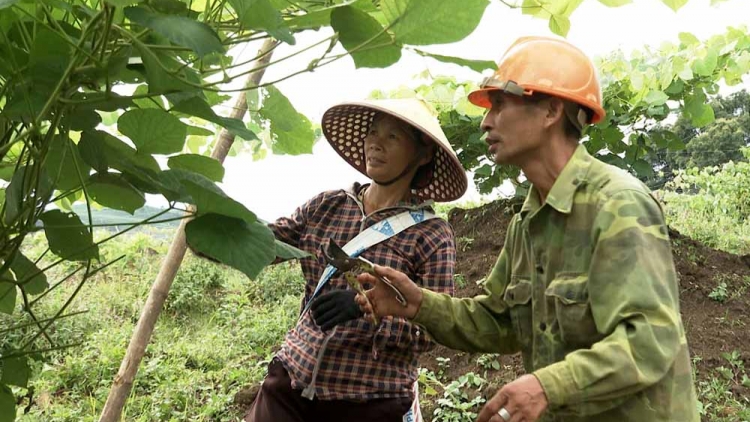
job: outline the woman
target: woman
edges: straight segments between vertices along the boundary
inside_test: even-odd
[[[325,271],[327,264],[320,250],[331,240],[375,263],[399,269],[410,275],[417,284],[435,291],[452,294],[455,257],[454,237],[450,224],[431,215],[430,201],[452,201],[462,196],[467,187],[466,175],[437,121],[423,102],[413,99],[345,103],[330,108],[323,116],[322,127],[325,137],[342,158],[373,181],[367,185],[354,184],[350,189],[324,192],[310,199],[289,218],[282,218],[270,225],[278,239],[311,253],[313,257],[302,259],[301,264],[306,284],[300,319],[287,336],[281,349],[271,362],[259,393],[245,417],[248,422],[319,421],[400,421],[413,404],[418,356],[434,345],[418,327],[401,318],[384,318],[376,324],[363,316],[354,299],[356,292],[350,288],[340,272]],[[361,240],[375,236],[379,240],[375,243]],[[400,218],[405,218],[410,224],[401,227]]]

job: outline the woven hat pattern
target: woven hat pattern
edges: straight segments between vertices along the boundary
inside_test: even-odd
[[[433,200],[437,202],[446,202],[456,200],[464,194],[468,186],[466,174],[441,128],[438,121],[419,100],[410,99],[406,100],[377,100],[362,102],[340,104],[329,109],[324,115],[322,121],[323,133],[336,152],[351,165],[363,174],[367,175],[364,151],[364,140],[374,119],[378,112],[386,113],[414,126],[435,143],[434,171],[432,179],[428,185],[414,191],[420,198]]]

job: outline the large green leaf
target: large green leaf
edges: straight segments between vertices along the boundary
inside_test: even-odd
[[[47,277],[43,272],[39,272],[39,268],[35,264],[19,251],[16,255],[10,267],[14,274],[17,281],[24,283],[20,286],[27,294],[36,295],[45,291],[48,286]],[[28,277],[32,277],[30,279],[26,280]]]
[[[15,172],[15,164],[7,162],[0,162],[0,179],[6,181],[10,182]]]
[[[439,44],[460,41],[474,31],[480,21],[489,2],[484,0],[443,1],[430,0],[381,0],[381,6],[382,10],[393,31],[396,41],[404,44],[419,45]]]
[[[695,74],[703,76],[709,76],[713,73],[716,68],[718,64],[718,55],[714,49],[709,49],[704,57],[698,58],[693,62],[692,70],[693,70]]]
[[[687,32],[681,32],[677,35],[681,43],[687,46],[691,46],[696,45],[700,43],[700,41],[694,34]]]
[[[187,47],[191,49],[200,57],[213,52],[223,52],[224,48],[217,34],[207,25],[190,18],[182,16],[163,15],[154,13],[142,7],[129,7],[125,9],[125,16],[132,21],[142,26],[153,30],[162,35],[175,44]]]
[[[181,169],[191,171],[202,175],[215,182],[221,182],[223,179],[225,171],[223,166],[215,159],[210,157],[197,154],[183,154],[181,155],[173,156],[169,158],[168,163],[169,168],[174,169]]]
[[[132,140],[139,152],[151,154],[169,154],[181,151],[187,136],[187,127],[178,118],[165,111],[157,109],[131,109],[118,118],[118,130]]]
[[[693,73],[691,69],[687,64],[687,62],[684,58],[679,56],[672,57],[672,63],[673,69],[679,78],[685,81],[689,81],[693,79]]]
[[[102,122],[101,116],[94,110],[82,108],[76,108],[75,110],[65,115],[63,119],[64,124],[71,130],[78,131],[83,131],[93,129],[100,123]]]
[[[105,139],[112,136],[105,132],[99,131],[88,131],[83,133],[77,147],[82,158],[89,166],[100,172],[106,172],[109,167],[109,162],[107,152],[108,148]],[[120,141],[115,138],[115,141]]]
[[[2,375],[0,382],[6,385],[13,385],[24,388],[27,388],[30,371],[26,356],[22,356],[20,357],[9,358],[3,360]]]
[[[83,133],[78,146],[80,154],[84,161],[99,172],[104,174],[110,167],[122,172],[135,171],[140,168],[156,173],[160,172],[160,167],[156,161],[151,155],[138,153],[137,151],[115,137],[103,131],[89,131]]]
[[[16,419],[16,401],[15,397],[9,387],[0,384],[0,422],[14,422]]]
[[[81,178],[85,181],[89,174],[91,168],[87,164],[80,155],[77,146],[69,139],[59,135],[52,138],[50,148],[46,157],[45,166],[46,171],[52,182],[56,181],[55,188],[62,191],[70,190],[81,186]]]
[[[700,128],[705,126],[715,121],[715,114],[713,108],[708,104],[702,104],[699,108],[690,113],[691,117],[691,122],[695,127]]]
[[[351,6],[336,8],[331,14],[331,26],[339,35],[340,42],[351,55],[357,68],[366,67],[387,67],[397,62],[401,56],[401,47],[396,45],[392,38],[375,18],[360,10]]]
[[[273,232],[266,226],[258,222],[250,224],[241,219],[215,214],[208,214],[197,218],[186,225],[186,240],[193,250],[243,272],[251,279],[255,278],[263,268],[274,260],[276,250]]]
[[[216,124],[227,129],[229,132],[246,140],[258,140],[257,136],[251,131],[247,129],[241,120],[218,116],[204,100],[197,97],[193,97],[176,104],[171,110],[197,117]]]
[[[294,16],[286,21],[289,28],[297,31],[307,29],[318,29],[322,27],[330,25],[330,20],[331,10],[322,10],[303,14],[298,16]]]
[[[291,30],[297,31],[307,29],[318,29],[322,27],[330,25],[331,13],[334,9],[347,6],[351,4],[366,4],[371,5],[371,2],[364,2],[360,0],[348,0],[332,6],[312,10],[307,13],[291,17],[285,21],[287,25]]]
[[[632,0],[599,0],[599,2],[609,7],[618,7],[632,3]]]
[[[312,153],[312,147],[315,141],[315,135],[310,121],[296,110],[286,97],[274,86],[268,86],[266,90],[267,95],[259,112],[262,117],[270,121],[273,140],[272,148],[274,153],[295,155],[308,153]]]
[[[8,78],[12,77],[18,68],[24,66],[28,61],[28,52],[16,47],[17,46],[0,43],[0,53],[5,60],[0,61],[0,75]],[[0,30],[7,33],[10,28],[13,27],[18,19],[13,11],[0,9]]]
[[[201,127],[195,126],[188,126],[187,128],[187,132],[188,136],[210,136],[214,135],[214,132],[210,130]]]
[[[688,0],[662,0],[662,2],[672,9],[672,10],[676,12],[688,2]]]
[[[49,96],[48,90],[44,89],[32,90],[29,92],[27,85],[20,85],[13,87],[13,92],[2,111],[3,116],[9,120],[32,119],[36,118],[42,110]]]
[[[80,92],[72,95],[72,100],[85,102],[79,106],[80,109],[97,110],[108,112],[114,112],[131,107],[134,104],[130,98],[121,96],[113,92],[108,93],[98,92]],[[103,124],[108,125],[106,121]]]
[[[653,177],[654,171],[650,163],[642,159],[638,159],[638,160],[631,164],[633,169],[639,177]]]
[[[41,118],[46,120],[50,118],[49,114],[43,117],[39,115],[60,80],[64,75],[72,56],[70,42],[66,42],[66,35],[53,30],[50,26],[40,25],[34,25],[33,29],[29,26],[29,31],[33,31],[33,41],[27,64],[19,64],[23,67],[11,85],[13,89],[13,93],[2,113],[12,117],[29,117],[33,119]],[[23,4],[15,7],[23,8],[27,5]],[[5,56],[0,60],[6,60]]]
[[[488,69],[495,69],[497,66],[494,61],[472,60],[455,57],[429,53],[418,49],[413,50],[420,55],[438,60],[447,63],[457,64],[458,65],[467,67],[475,71],[480,73]]]
[[[209,180],[199,175],[181,171],[183,174],[180,181],[196,206],[198,214],[203,215],[212,213],[241,219],[248,223],[252,223],[256,221],[256,215],[249,210],[242,204],[227,196],[222,190]],[[172,170],[176,172],[181,172],[178,170]]]
[[[133,93],[134,96],[144,96],[141,98],[133,99],[133,103],[139,108],[144,109],[165,109],[163,98],[161,95],[156,95],[146,96],[149,92],[149,87],[146,83],[141,85],[139,85]]]
[[[240,21],[247,29],[264,30],[273,37],[289,44],[295,44],[295,39],[284,22],[280,13],[268,0],[229,0],[230,3],[239,16]]]
[[[59,210],[51,210],[42,214],[40,218],[44,224],[44,230],[51,251],[60,257],[74,261],[84,261],[90,259],[96,259],[99,255],[98,246],[94,244],[92,235],[82,223],[78,216],[73,213],[65,213]]]
[[[70,53],[71,47],[61,34],[47,26],[40,25],[34,38],[29,59],[29,67],[24,73],[30,75],[34,82],[32,89],[34,92],[51,90],[63,75],[72,56]]]
[[[177,15],[193,17],[198,17],[200,11],[190,10],[185,2],[181,0],[149,0],[148,2],[149,6],[157,12],[172,15]],[[192,2],[191,6],[201,7],[199,2]],[[201,11],[205,11],[205,5],[202,9]]]
[[[5,207],[4,220],[6,224],[10,224],[17,219],[22,208],[24,196],[26,190],[24,185],[29,182],[26,178],[26,167],[24,166],[14,172],[10,183],[7,187],[5,193]]]
[[[0,312],[8,314],[12,314],[15,308],[16,299],[17,293],[16,285],[10,282],[0,281]]]
[[[544,7],[554,15],[557,15],[566,17],[570,17],[575,10],[579,7],[583,0],[554,0]]]
[[[138,209],[145,205],[145,198],[144,194],[127,181],[119,174],[101,173],[96,173],[89,178],[88,194],[98,203],[109,208],[119,210],[125,211],[132,214]]]
[[[571,25],[570,21],[568,17],[563,15],[552,15],[549,20],[549,27],[552,32],[558,35],[565,37],[568,33]]]
[[[138,3],[142,2],[144,0],[104,0],[108,3],[116,7],[125,7]]]
[[[53,190],[50,179],[45,168],[43,166],[38,175],[31,171],[27,174],[28,167],[22,166],[14,173],[10,183],[6,188],[5,195],[5,213],[4,217],[6,224],[10,224],[20,218],[26,218],[30,210],[28,207],[24,209],[24,204],[29,195],[33,195],[39,198],[45,198],[49,196]],[[34,182],[34,176],[38,176],[37,182]]]
[[[298,259],[305,258],[313,255],[281,241],[275,239],[275,253],[276,257],[286,260],[291,259]]]
[[[647,103],[653,106],[665,104],[668,99],[668,95],[663,92],[658,90],[651,90],[644,99]]]
[[[713,108],[707,103],[705,95],[701,90],[694,95],[688,96],[685,101],[684,109],[690,118],[693,125],[698,128],[703,127],[707,125],[715,120],[715,116]]]
[[[168,53],[153,50],[140,43],[135,45],[141,56],[142,64],[145,69],[146,78],[148,82],[149,93],[153,93],[162,94],[174,92],[186,92],[196,96],[200,91],[200,88],[184,82],[200,83],[200,79],[194,74],[190,68],[181,64]],[[165,72],[166,67],[171,73]]]

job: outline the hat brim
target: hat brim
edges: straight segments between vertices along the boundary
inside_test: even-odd
[[[581,105],[590,109],[593,114],[589,124],[594,124],[598,123],[604,119],[606,115],[606,111],[599,105],[592,101],[583,100],[574,96],[552,90],[542,87],[524,85],[523,88],[531,92],[539,92],[558,97]],[[489,93],[493,91],[498,91],[498,88],[491,87],[489,88],[481,88],[473,91],[468,94],[468,100],[476,106],[488,109],[492,106],[489,97]]]

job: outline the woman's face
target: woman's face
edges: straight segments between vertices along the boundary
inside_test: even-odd
[[[381,114],[375,118],[364,141],[367,174],[372,180],[384,182],[392,180],[400,175],[409,165],[413,163],[413,170],[409,180],[418,167],[424,163],[414,163],[417,153],[417,140],[410,125],[388,115]]]

